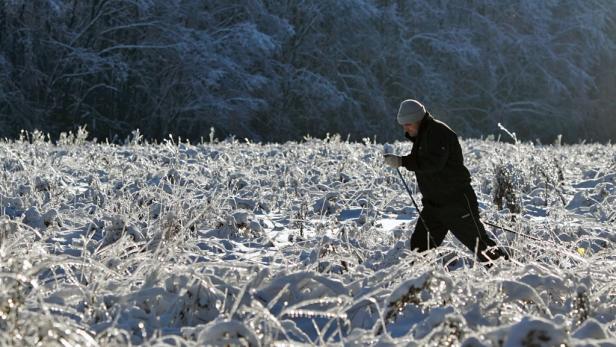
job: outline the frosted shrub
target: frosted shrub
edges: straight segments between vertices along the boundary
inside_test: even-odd
[[[318,214],[332,214],[336,212],[339,208],[337,202],[338,194],[330,192],[323,197],[319,199],[314,203],[313,208],[314,212]]]
[[[84,145],[89,134],[85,126],[80,126],[75,134],[71,131],[67,132],[61,132],[58,141],[58,145],[63,146],[77,146]]]
[[[498,209],[507,208],[511,213],[516,214],[521,213],[521,204],[517,196],[516,191],[517,184],[515,176],[515,172],[511,166],[498,165],[495,169],[493,202],[497,205]]]
[[[160,307],[162,307],[169,304],[171,324],[175,326],[192,326],[209,322],[217,318],[221,312],[222,307],[224,300],[224,294],[214,287],[208,279],[191,278],[184,275],[172,275],[165,280],[164,285],[166,292],[177,295],[174,298],[168,297],[161,298],[168,301]],[[151,303],[154,305],[148,310],[159,310],[158,303]]]
[[[113,216],[107,217],[103,231],[103,241],[102,245],[105,246],[114,243],[120,239],[124,235],[126,231],[126,223],[123,217],[119,215],[115,215]]]
[[[613,145],[539,146],[518,142],[515,146],[492,141],[469,140],[462,142],[480,204],[481,218],[506,225],[520,235],[489,227],[498,243],[515,251],[510,261],[497,261],[490,270],[475,262],[469,251],[449,237],[440,248],[419,254],[409,250],[409,237],[418,216],[395,171],[382,168],[382,146],[372,141],[353,143],[332,135],[327,141],[309,137],[303,143],[261,144],[231,139],[194,146],[171,138],[160,145],[132,140],[123,145],[86,142],[81,135],[54,144],[45,138],[2,143],[0,150],[0,284],[0,345],[68,344],[112,346],[132,344],[194,346],[217,342],[233,345],[267,346],[277,344],[365,345],[384,343],[397,345],[482,346],[514,344],[564,343],[573,346],[613,340],[616,309],[613,298],[614,258],[614,203]],[[418,201],[422,201],[412,174],[403,172]],[[392,144],[398,152],[410,149],[409,142]],[[520,234],[530,234],[540,240],[529,240]]]
[[[197,340],[198,343],[202,344],[223,345],[249,347],[259,347],[261,345],[257,336],[253,331],[244,324],[238,321],[231,320],[229,321],[216,321],[206,326],[199,334]]]

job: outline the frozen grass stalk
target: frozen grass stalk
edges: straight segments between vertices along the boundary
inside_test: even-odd
[[[410,142],[381,145],[367,138],[360,143],[345,141],[337,134],[282,144],[262,144],[232,139],[218,141],[212,128],[208,140],[195,146],[173,136],[160,143],[146,143],[137,129],[123,142],[90,142],[85,128],[63,134],[56,144],[41,132],[22,132],[18,141],[3,141],[0,151],[2,178],[0,188],[0,345],[60,344],[89,346],[138,344],[198,346],[214,340],[234,345],[309,344],[336,344],[455,345],[472,340],[487,346],[509,341],[537,342],[540,337],[574,346],[584,339],[611,340],[616,332],[616,308],[613,298],[616,184],[613,176],[615,145],[540,146],[518,141],[511,132],[515,144],[470,139],[462,142],[484,217],[542,240],[523,239],[498,229],[491,229],[497,239],[515,251],[511,262],[498,262],[488,270],[474,263],[473,255],[449,237],[440,248],[419,255],[408,250],[408,239],[417,217],[397,173],[382,168],[382,155],[386,150],[402,154],[410,152]]]

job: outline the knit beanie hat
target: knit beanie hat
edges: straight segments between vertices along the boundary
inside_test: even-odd
[[[426,112],[425,107],[421,103],[413,99],[409,99],[402,102],[399,109],[397,116],[397,120],[400,125],[417,122],[422,119]]]

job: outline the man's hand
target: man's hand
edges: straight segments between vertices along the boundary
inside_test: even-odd
[[[393,168],[398,168],[401,166],[402,162],[402,158],[398,156],[391,154],[384,154],[384,161],[385,165],[386,165]]]

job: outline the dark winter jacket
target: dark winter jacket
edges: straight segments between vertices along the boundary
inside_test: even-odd
[[[402,166],[416,173],[417,181],[425,203],[431,203],[435,205],[445,205],[455,202],[467,190],[472,190],[470,183],[470,173],[464,165],[461,147],[455,132],[444,123],[434,118],[427,112],[422,121],[416,137],[411,137],[405,133],[407,138],[414,142],[411,154],[402,157]]]

